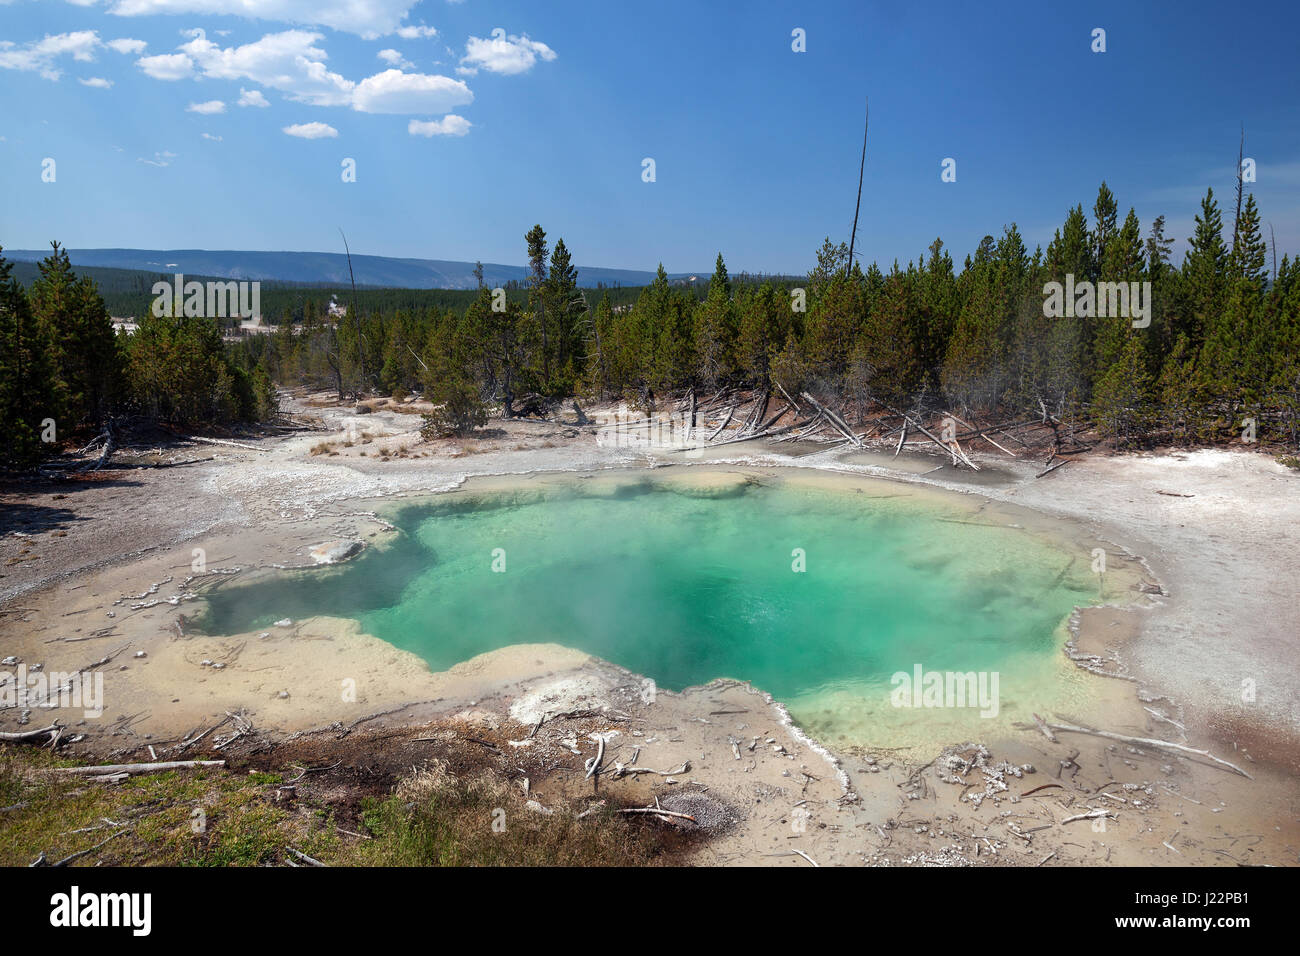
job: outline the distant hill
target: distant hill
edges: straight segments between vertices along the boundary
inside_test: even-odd
[[[155,273],[183,272],[188,275],[334,286],[349,285],[348,258],[341,253],[301,252],[107,249],[68,249],[73,266],[139,270]],[[358,255],[351,256],[357,284],[390,288],[439,289],[476,289],[473,262]],[[645,286],[653,280],[655,272],[579,266],[579,284],[584,287],[609,286]],[[525,282],[529,274],[526,267],[484,262],[484,283],[490,287],[503,286],[511,281]],[[49,250],[4,250],[4,256],[14,261],[38,261],[48,255]],[[694,275],[706,283],[712,271],[671,274],[670,279],[689,279]]]

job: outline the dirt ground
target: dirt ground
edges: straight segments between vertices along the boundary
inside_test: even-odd
[[[384,402],[364,414],[319,395],[294,395],[287,406],[310,430],[232,439],[239,444],[162,442],[130,448],[99,474],[0,485],[0,655],[50,671],[93,671],[105,677],[105,713],[93,719],[74,709],[34,710],[25,730],[59,718],[78,736],[73,752],[136,759],[162,754],[234,711],[257,728],[227,751],[251,761],[283,758],[339,765],[312,786],[390,786],[375,764],[402,766],[444,737],[483,751],[483,763],[517,783],[531,813],[607,800],[685,812],[698,822],[655,818],[704,837],[684,850],[698,864],[827,865],[1294,865],[1300,861],[1300,674],[1294,666],[1300,623],[1293,535],[1300,513],[1295,476],[1262,454],[1222,451],[1084,458],[1039,479],[1040,465],[989,452],[974,475],[921,454],[749,441],[687,454],[615,436],[602,427],[535,421],[494,422],[481,438],[421,442],[417,404]],[[1090,672],[1091,701],[1084,712],[1045,717],[1136,738],[1157,738],[1216,755],[1251,775],[1247,778],[1195,754],[1060,730],[1052,742],[1033,724],[981,740],[936,742],[929,752],[880,745],[831,754],[796,727],[779,703],[743,683],[717,682],[678,694],[654,689],[640,676],[556,645],[516,645],[432,675],[422,661],[335,619],[311,618],[232,639],[187,631],[187,605],[220,581],[316,564],[321,543],[351,541],[381,548],[392,534],[376,503],[445,492],[478,477],[526,482],[533,475],[668,466],[804,468],[929,485],[974,496],[975,508],[1021,506],[1113,545],[1115,558],[1137,566],[1148,591],[1077,613],[1069,653]],[[4,710],[0,729],[18,729],[20,713]],[[603,425],[618,410],[587,409]],[[599,772],[585,774],[605,738]]]

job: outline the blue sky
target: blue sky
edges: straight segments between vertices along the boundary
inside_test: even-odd
[[[1207,184],[1228,201],[1241,122],[1258,177],[1253,190],[1282,254],[1300,252],[1300,77],[1295,48],[1300,9],[1294,2],[1265,2],[1231,9],[1210,3],[928,4],[563,0],[545,3],[476,0],[0,0],[0,245],[36,249],[55,237],[69,246],[339,251],[338,227],[346,231],[354,253],[522,263],[524,233],[535,221],[565,239],[580,264],[707,271],[720,249],[732,270],[806,272],[824,236],[847,240],[856,188],[863,96],[870,95],[871,125],[858,244],[867,259],[914,259],[939,235],[960,262],[984,236],[1015,220],[1031,246],[1047,243],[1072,204],[1091,205],[1102,178],[1147,227],[1162,212],[1172,235],[1184,240]],[[956,159],[957,182],[940,182],[941,162]],[[1093,28],[1106,30],[1106,53],[1091,52]],[[341,181],[343,159],[356,161],[356,183]],[[56,182],[41,182],[45,158],[55,159]],[[645,157],[655,159],[656,182],[641,180]],[[794,29],[806,32],[806,53],[791,50]]]

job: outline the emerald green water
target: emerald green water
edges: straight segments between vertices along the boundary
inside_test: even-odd
[[[841,743],[874,738],[883,724],[944,721],[977,730],[982,724],[976,711],[905,710],[889,706],[890,675],[921,665],[927,670],[1000,672],[1001,715],[1058,702],[1073,678],[1061,668],[1060,627],[1074,605],[1094,602],[1098,585],[1077,553],[1022,529],[973,523],[967,506],[903,493],[885,483],[855,490],[771,479],[725,488],[702,487],[688,477],[687,483],[644,478],[555,481],[537,489],[453,493],[389,516],[401,531],[394,543],[337,568],[288,573],[211,592],[203,627],[211,633],[233,634],[268,628],[277,619],[325,615],[356,619],[364,631],[417,654],[438,671],[487,651],[519,643],[553,642],[597,655],[677,690],[721,677],[744,679],[787,703],[800,723]],[[803,549],[806,571],[793,571],[794,549]]]

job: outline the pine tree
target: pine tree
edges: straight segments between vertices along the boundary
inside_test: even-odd
[[[58,410],[52,384],[51,348],[42,328],[33,319],[26,295],[12,275],[12,266],[3,256],[0,247],[0,433],[5,436],[0,445],[0,464],[25,465],[39,460],[54,444],[42,442],[43,422],[58,419]]]
[[[550,377],[550,346],[547,325],[545,288],[547,280],[547,255],[546,232],[537,223],[525,236],[529,265],[530,300],[540,340],[541,379],[543,389],[548,385]]]
[[[1209,324],[1219,312],[1223,297],[1223,282],[1227,265],[1227,255],[1222,236],[1222,219],[1211,187],[1202,201],[1200,213],[1196,216],[1194,234],[1189,240],[1189,249],[1185,255],[1182,272],[1185,283],[1189,312],[1177,325],[1176,332],[1186,332],[1191,346],[1199,348]]]
[[[723,258],[720,252],[716,260],[714,273],[710,281],[707,297],[697,308],[695,325],[697,334],[696,351],[698,358],[697,375],[702,386],[711,390],[735,376],[737,368],[735,350],[737,331],[736,315],[731,296],[731,285]]]
[[[112,322],[92,280],[87,277],[79,279],[73,270],[66,251],[55,242],[50,255],[38,264],[40,275],[27,292],[34,317],[50,345],[56,395],[62,417],[59,421],[60,430],[86,423],[97,424],[111,411],[119,378],[118,355]]]
[[[1141,343],[1130,328],[1118,355],[1102,374],[1095,387],[1093,396],[1094,414],[1102,433],[1113,439],[1119,448],[1145,440],[1151,423],[1152,381],[1146,366],[1146,354]]]

